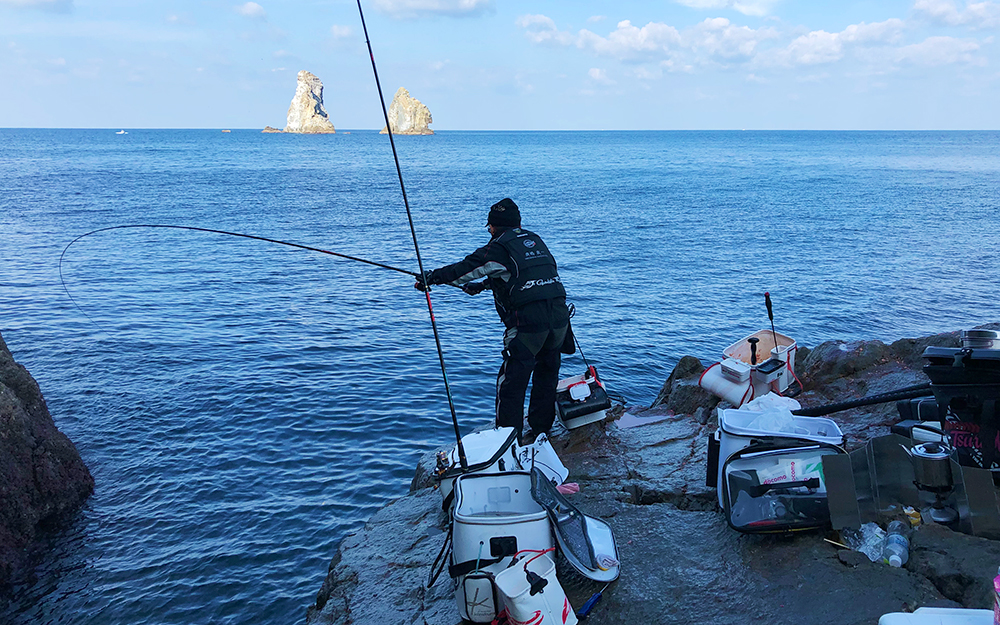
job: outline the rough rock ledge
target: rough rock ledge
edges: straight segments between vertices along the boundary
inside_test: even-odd
[[[607,520],[615,531],[622,562],[621,576],[587,619],[593,623],[743,623],[874,625],[882,614],[929,606],[991,608],[991,581],[1000,563],[1000,542],[958,533],[941,526],[923,525],[914,532],[909,563],[902,569],[874,563],[824,541],[825,532],[806,532],[784,536],[742,535],[729,528],[717,505],[715,489],[706,486],[707,437],[717,426],[714,407],[720,402],[696,385],[703,364],[694,357],[683,358],[652,406],[617,411],[605,421],[560,434],[552,441],[581,491],[570,499],[586,513]],[[369,625],[406,622],[451,625],[459,622],[453,585],[446,575],[428,590],[425,586],[431,563],[445,539],[446,523],[440,496],[429,480],[434,454],[427,454],[420,462],[409,493],[376,513],[362,529],[344,539],[330,565],[328,575],[307,614],[308,624]],[[796,372],[806,389],[798,398],[805,407],[851,399],[925,381],[919,357],[926,345],[958,346],[958,332],[891,343],[831,341],[798,353]],[[849,449],[885,433],[898,418],[894,404],[883,404],[833,414],[847,436]],[[560,578],[573,605],[579,608],[598,587],[587,580],[563,575],[567,567],[560,566]],[[645,424],[627,427],[629,421]]]
[[[56,428],[37,383],[23,366],[15,362],[0,334],[0,584],[8,583],[28,565],[36,537],[40,530],[58,526],[77,511],[94,489],[94,481],[72,442]]]

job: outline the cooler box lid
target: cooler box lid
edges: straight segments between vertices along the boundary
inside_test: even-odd
[[[725,433],[738,436],[751,437],[782,437],[803,439],[835,445],[841,445],[843,441],[843,434],[836,422],[830,419],[819,417],[804,417],[793,415],[792,419],[796,430],[792,432],[763,430],[753,427],[753,422],[764,412],[736,409],[719,409],[718,413],[720,429]]]

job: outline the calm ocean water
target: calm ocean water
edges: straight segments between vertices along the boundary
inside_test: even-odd
[[[123,224],[176,224],[235,231],[316,246],[416,271],[416,263],[388,140],[369,130],[323,136],[263,135],[257,131],[33,130],[0,130],[0,329],[16,359],[38,379],[57,424],[76,444],[96,479],[97,491],[69,531],[57,536],[34,579],[0,598],[0,623],[176,624],[301,623],[341,539],[389,500],[405,493],[419,454],[449,444],[450,418],[423,297],[402,274],[300,250],[206,233],[168,230],[116,230],[81,239],[68,250],[63,266],[66,285],[87,316],[66,297],[57,264],[64,246],[86,231]],[[584,350],[614,391],[648,405],[680,356],[690,354],[712,362],[729,343],[768,325],[762,292],[773,294],[776,328],[809,347],[830,339],[900,339],[999,321],[997,279],[1000,274],[1000,132],[442,132],[432,137],[398,137],[397,144],[426,268],[456,261],[489,238],[484,227],[488,204],[508,195],[521,205],[525,227],[540,232],[555,255],[578,316],[573,321]],[[490,422],[501,330],[488,294],[472,298],[452,288],[431,293],[463,431]],[[576,355],[564,361],[564,375],[583,371]]]

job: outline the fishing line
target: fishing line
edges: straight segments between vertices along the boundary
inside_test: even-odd
[[[70,293],[64,279],[62,267],[64,258],[71,245],[84,238],[99,233],[118,229],[141,228],[157,228],[186,230],[213,233],[262,241],[317,252],[363,263],[416,277],[417,273],[385,264],[332,251],[290,242],[264,237],[213,229],[190,226],[150,224],[132,224],[107,227],[91,231],[81,235],[72,240],[63,250],[60,256],[58,269],[61,283],[68,297],[84,315],[93,323],[99,327],[103,327],[90,317]]]
[[[388,135],[394,159],[418,264],[419,272],[418,279],[423,283],[428,310],[438,354],[447,397],[455,433],[460,464],[463,470],[468,468],[464,447],[462,443],[457,417],[447,375],[442,346],[436,324],[429,290],[423,266],[412,216],[406,193],[400,165],[386,106],[366,25],[360,0],[356,0],[374,75]]]

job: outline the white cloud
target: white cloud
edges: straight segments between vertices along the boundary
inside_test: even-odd
[[[696,51],[705,51],[712,56],[728,59],[739,57],[751,57],[756,51],[758,45],[761,41],[777,37],[777,32],[769,28],[754,30],[744,26],[735,26],[726,18],[710,18],[683,32],[682,40],[684,45]]]
[[[266,18],[266,13],[264,9],[260,4],[251,1],[237,7],[236,10],[240,15],[251,18]]]
[[[332,25],[330,31],[334,38],[339,39],[346,38],[352,36],[354,32],[350,26]]]
[[[538,14],[528,14],[519,17],[515,20],[515,24],[522,28],[528,28],[534,26],[538,26],[550,30],[555,30],[556,26],[554,20],[544,15]]]
[[[413,19],[432,16],[471,17],[494,11],[494,0],[375,0],[374,5],[377,11],[398,19]]]
[[[558,30],[553,20],[543,15],[527,15],[517,19],[517,25],[526,29],[526,37],[536,43],[551,43],[575,46],[598,55],[629,62],[638,62],[675,59],[678,55],[701,55],[725,60],[753,57],[761,41],[778,37],[777,32],[770,28],[753,29],[735,25],[725,18],[710,18],[682,32],[667,24],[653,21],[639,28],[627,20],[619,22],[614,30],[606,36],[584,29],[575,34]],[[677,60],[686,70],[690,68],[690,62]],[[667,66],[676,69],[679,65]]]
[[[812,65],[835,62],[843,58],[845,54],[845,44],[856,46],[865,46],[882,45],[899,41],[905,24],[902,20],[892,18],[882,22],[868,24],[863,22],[855,25],[850,25],[840,32],[832,33],[823,30],[813,31],[794,40],[785,48],[770,56],[768,60],[780,65],[792,66],[797,65]]]
[[[843,44],[838,33],[831,33],[821,30],[811,32],[806,35],[801,36],[792,41],[786,49],[788,64],[796,64],[807,65],[837,61],[843,56]]]
[[[952,0],[916,0],[914,4],[914,11],[927,17],[940,24],[954,26],[967,25],[973,28],[990,28],[1000,25],[1000,3],[994,1],[972,2],[966,2],[965,7],[960,9]]]
[[[615,84],[615,81],[610,79],[607,75],[606,70],[598,68],[591,68],[588,72],[589,77],[595,82],[608,85]]]
[[[572,45],[574,41],[574,37],[569,33],[558,30],[553,20],[545,15],[537,14],[531,14],[518,17],[514,23],[527,31],[525,35],[529,40],[535,43],[541,43],[552,42],[564,45]]]
[[[904,46],[894,51],[895,60],[921,66],[937,66],[961,63],[976,65],[985,65],[985,59],[975,54],[980,48],[980,44],[974,40],[940,36],[928,38],[921,43]]]
[[[741,13],[745,15],[758,16],[764,16],[769,14],[773,6],[780,0],[674,0],[678,3],[695,9],[714,10],[730,9]]]
[[[607,16],[603,15],[596,15],[588,18],[587,21],[589,23],[596,23],[601,22],[607,19]]]
[[[579,48],[588,49],[599,55],[611,56],[620,60],[626,60],[668,55],[681,46],[680,33],[674,27],[661,23],[652,22],[640,28],[635,26],[628,20],[617,23],[617,28],[606,37],[602,37],[588,30],[580,30],[576,43]]]
[[[47,62],[52,65],[57,66],[65,66],[67,63],[65,59],[66,58],[59,58],[51,59]]]

